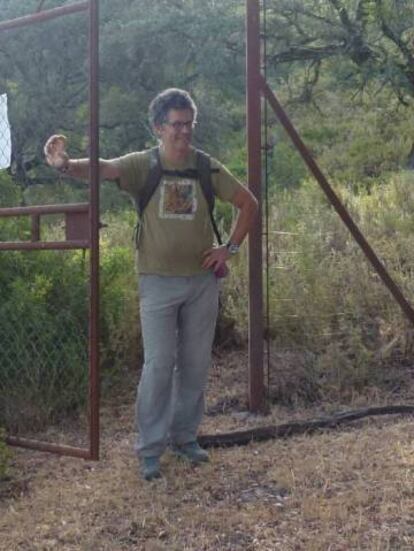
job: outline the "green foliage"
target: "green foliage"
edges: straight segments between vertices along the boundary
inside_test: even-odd
[[[0,208],[5,207],[11,207],[18,206],[22,201],[22,197],[21,188],[13,183],[11,178],[4,169],[0,173]],[[0,221],[0,240],[4,241],[5,240],[22,239],[28,236],[30,231],[27,220],[21,219],[2,218]]]
[[[413,342],[410,324],[337,215],[328,204],[317,184],[310,180],[299,189],[280,191],[273,196],[270,212],[269,270],[268,277],[269,327],[271,355],[271,396],[279,401],[291,403],[325,398],[346,401],[370,387],[399,387],[404,384],[401,366],[411,360]],[[353,217],[405,295],[410,298],[414,291],[413,265],[414,249],[412,242],[414,197],[413,177],[410,172],[391,177],[387,183],[368,192],[341,191],[342,200],[351,211]],[[226,287],[225,305],[229,314],[238,321],[239,327],[246,328],[246,276],[243,263],[233,265]]]
[[[18,205],[21,200],[21,191],[19,187],[15,185],[8,173],[4,170],[0,170],[0,203],[1,207],[9,207]]]
[[[413,114],[411,102],[410,57],[412,6],[406,2],[381,2],[347,0],[343,2],[289,1],[268,4],[267,27],[268,79],[282,99],[315,157],[336,181],[357,187],[371,185],[407,163],[411,155]],[[179,86],[190,90],[199,105],[199,123],[196,134],[196,144],[224,161],[240,179],[245,180],[244,16],[246,6],[239,0],[158,2],[133,0],[118,4],[105,0],[101,4],[101,109],[100,140],[102,157],[112,157],[154,144],[147,120],[148,103],[161,88]],[[15,182],[27,189],[23,198],[28,204],[84,200],[85,188],[81,185],[62,183],[44,164],[42,149],[44,139],[54,131],[69,135],[71,156],[84,156],[87,149],[87,24],[83,13],[44,23],[42,33],[37,25],[0,36],[0,92],[8,92],[13,135],[14,160],[12,170]],[[307,173],[302,162],[281,129],[271,125],[271,188],[300,186]],[[6,18],[21,15],[36,9],[36,2],[15,3],[1,0],[2,12]],[[121,210],[127,205],[109,185],[102,194],[102,209]],[[47,6],[62,5],[57,0]]]
[[[280,189],[296,187],[300,185],[306,176],[307,172],[306,168],[298,153],[286,139],[283,139],[278,142],[269,156],[269,190],[272,191],[276,188]]]
[[[101,295],[100,299],[101,311],[101,363],[104,374],[104,386],[110,386],[124,377],[130,377],[129,373],[136,371],[142,354],[141,347],[138,300],[137,293],[137,275],[135,269],[134,247],[132,243],[134,212],[132,216],[113,216],[107,218],[108,230],[103,236],[101,246]]]
[[[292,118],[303,140],[326,175],[337,182],[357,189],[361,187],[369,188],[387,180],[391,173],[407,166],[412,156],[412,129],[414,110],[410,107],[402,108],[385,93],[377,94],[366,92],[357,99],[351,99],[341,89],[333,93],[326,90],[319,94],[315,104],[297,107],[291,111]],[[282,173],[285,164],[286,182],[290,178],[300,183],[304,176],[304,163],[290,145],[286,146],[286,136],[280,141],[276,138],[276,146],[272,154],[272,162],[274,166],[274,179],[278,174],[278,163],[282,168]],[[290,158],[283,150],[290,147]]]
[[[200,115],[197,136],[199,145],[216,155],[225,148],[227,138],[243,119],[244,85],[243,35],[244,31],[244,14],[240,0],[224,0],[220,2],[159,2],[135,0],[116,4],[107,0],[101,2],[100,63],[101,67],[100,84],[101,107],[100,136],[102,157],[112,157],[153,144],[153,138],[147,120],[148,103],[161,89],[173,86],[189,89],[198,103]],[[87,141],[88,102],[87,97],[88,78],[87,21],[85,14],[74,14],[38,25],[29,26],[0,36],[0,93],[7,92],[9,97],[9,114],[13,132],[13,175],[22,187],[53,184],[56,176],[44,166],[42,147],[46,138],[53,133],[65,133],[70,139],[70,151],[73,156],[84,156],[88,146]],[[1,16],[11,18],[37,11],[36,2],[26,2],[22,5],[0,0]],[[47,8],[63,4],[60,0],[48,3]]]
[[[87,289],[85,279],[85,263],[81,253],[58,254],[46,252],[25,253],[11,252],[0,256],[1,267],[0,316],[2,329],[0,353],[1,376],[0,391],[0,419],[4,424],[17,430],[28,423],[33,428],[41,425],[47,420],[52,420],[76,410],[86,400],[87,362]]]
[[[331,69],[337,76],[337,88],[362,91],[367,83],[375,83],[377,89],[387,88],[404,103],[414,96],[414,88],[412,74],[412,24],[414,9],[411,2],[356,0],[349,0],[325,2],[318,0],[279,0],[268,4],[267,31],[267,47],[270,67],[276,71],[278,77],[291,82],[301,80],[301,85],[295,87],[294,95],[304,101],[310,101],[319,88],[319,78],[326,66],[333,62]]]
[[[29,428],[35,430],[69,415],[78,415],[87,401],[88,359],[88,255],[81,252],[62,252],[36,251],[32,252],[5,252],[0,255],[0,324],[2,328],[0,341],[0,422],[14,432]],[[104,390],[127,373],[132,367],[136,368],[140,352],[140,337],[132,241],[125,243],[125,234],[132,236],[132,216],[112,217],[108,215],[107,220],[111,233],[111,241],[104,234],[102,240],[101,287],[101,362]],[[121,230],[123,245],[116,244]]]
[[[10,32],[0,35],[0,93],[8,92],[9,117],[12,129],[13,149],[12,171],[20,185],[25,186],[50,179],[50,172],[44,169],[42,147],[45,140],[52,132],[73,129],[76,109],[87,102],[87,18],[82,14],[75,14],[65,18],[59,18],[43,24],[41,29],[37,24]],[[2,18],[31,13],[36,10],[36,2],[26,3],[24,7],[15,5],[14,10],[12,4],[6,14],[1,8]],[[77,133],[83,135],[86,119],[77,122]]]
[[[368,387],[403,384],[402,377],[390,368],[409,360],[413,345],[411,332],[401,313],[336,214],[329,205],[315,182],[306,180],[299,188],[275,189],[271,199],[269,225],[270,233],[269,252],[270,264],[268,294],[270,315],[268,331],[273,360],[282,367],[271,387],[271,397],[283,402],[292,403],[328,398],[345,401]],[[0,373],[0,417],[2,424],[17,430],[28,426],[35,428],[79,411],[85,402],[87,369],[87,258],[80,253],[61,253],[37,252],[32,254],[10,253],[0,256],[0,310],[2,327]],[[104,214],[106,226],[101,233],[101,362],[105,392],[132,375],[142,358],[132,237],[135,215],[133,209]],[[412,270],[414,247],[412,243],[414,198],[413,175],[408,172],[395,175],[384,185],[373,187],[370,191],[343,189],[340,195],[356,221],[408,297],[414,292]],[[233,259],[229,278],[224,283],[219,342],[236,344],[234,328],[247,338],[247,282],[245,248],[239,258]]]

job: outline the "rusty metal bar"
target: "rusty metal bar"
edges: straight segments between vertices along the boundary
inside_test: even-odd
[[[50,242],[46,241],[44,242],[38,241],[34,241],[0,242],[0,250],[6,251],[15,250],[64,250],[87,249],[89,248],[89,240],[73,240],[72,241]]]
[[[248,186],[259,202],[259,211],[258,222],[249,233],[249,383],[249,409],[254,412],[264,409],[264,376],[263,353],[264,348],[263,291],[262,273],[263,255],[262,249],[261,204],[261,124],[260,47],[260,8],[258,0],[246,0],[246,39],[247,121],[248,177]]]
[[[89,403],[90,457],[95,460],[99,460],[99,443],[100,437],[99,414],[100,388],[99,361],[99,231],[100,227],[99,212],[99,84],[99,5],[98,0],[90,0],[89,25],[90,42],[89,47],[90,66],[89,81],[89,107],[90,111],[89,130],[90,171],[89,175],[90,183],[90,241],[91,245],[90,264],[90,299],[89,344],[90,348],[89,355]]]
[[[49,452],[62,455],[76,457],[86,459],[91,459],[89,450],[82,448],[61,445],[43,442],[31,439],[10,436],[6,436],[5,441],[8,445],[32,449],[35,450]]]
[[[33,214],[31,218],[31,241],[34,242],[39,242],[40,240],[40,215],[36,214]]]
[[[65,240],[71,241],[76,240],[89,240],[89,231],[90,221],[88,212],[73,212],[65,214]]]
[[[39,215],[62,214],[72,212],[89,212],[89,203],[75,203],[67,204],[44,205],[36,206],[18,207],[0,208],[0,217],[9,217],[29,215]]]
[[[375,253],[332,188],[324,175],[319,168],[308,149],[301,139],[293,125],[264,78],[260,76],[260,86],[266,98],[297,149],[324,192],[330,202],[342,220],[385,285],[390,291],[408,319],[414,324],[414,310]]]
[[[36,23],[42,22],[57,18],[66,15],[88,10],[89,6],[88,0],[83,2],[79,2],[75,4],[64,6],[47,10],[33,14],[2,22],[0,22],[0,32],[18,28]]]

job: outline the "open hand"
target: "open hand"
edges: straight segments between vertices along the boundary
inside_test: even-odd
[[[66,148],[67,138],[63,135],[52,135],[46,142],[44,147],[44,151],[46,158],[48,164],[53,167],[57,169],[61,169],[66,166],[67,166],[69,158],[68,154],[66,152]]]

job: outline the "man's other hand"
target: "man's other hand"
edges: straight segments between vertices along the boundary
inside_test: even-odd
[[[216,273],[221,270],[225,269],[225,264],[229,257],[230,256],[226,245],[222,245],[218,247],[215,247],[206,251],[203,256],[203,261],[202,266],[204,269],[208,269],[212,270]]]

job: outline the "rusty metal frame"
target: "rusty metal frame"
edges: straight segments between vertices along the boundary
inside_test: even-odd
[[[57,18],[66,15],[89,10],[89,0],[65,6],[47,10],[34,14],[21,17],[8,21],[0,22],[0,31],[2,31],[14,29]]]
[[[31,241],[4,242],[0,242],[0,251],[5,250],[35,250],[89,249],[90,243],[89,236],[85,228],[85,218],[89,227],[89,203],[79,203],[77,204],[65,204],[22,207],[0,208],[0,218],[8,217],[27,216],[31,217]],[[65,214],[65,220],[66,240],[57,242],[41,241],[41,216],[50,215],[52,214]],[[75,224],[80,227],[75,228]]]
[[[260,101],[262,97],[266,100],[289,136],[297,150],[322,189],[330,203],[336,211],[367,258],[410,322],[414,325],[414,310],[388,272],[362,233],[318,166],[273,92],[261,73],[261,61],[260,4],[259,0],[246,0],[247,57],[247,106],[248,186],[260,200],[261,164],[261,153],[260,130],[261,124]],[[263,361],[263,339],[262,260],[261,256],[262,244],[261,224],[258,225],[250,235],[249,248],[249,267],[250,289],[249,333],[254,342],[250,342],[249,367],[249,405],[253,412],[264,408]]]
[[[261,116],[260,71],[261,64],[260,21],[260,11],[259,2],[246,0],[246,103],[247,115],[247,127],[248,187],[255,196],[259,204],[259,212],[258,221],[249,233],[249,259],[248,263],[249,269],[249,371],[248,384],[249,410],[255,412],[260,411],[264,405],[264,380],[263,357],[264,348],[263,285],[262,277],[263,263],[261,197]]]
[[[89,394],[88,409],[89,431],[89,448],[84,448],[61,445],[13,436],[8,436],[5,441],[10,445],[88,459],[98,460],[100,432],[99,421],[99,398],[100,392],[99,369],[99,201],[99,27],[99,0],[89,0],[40,12],[0,23],[0,31],[6,31],[50,20],[70,14],[87,11],[89,18],[89,103],[90,199],[89,204],[54,205],[0,209],[0,216],[32,216],[32,230],[31,241],[23,242],[0,242],[0,250],[29,250],[90,249],[89,310]],[[65,213],[68,240],[60,242],[41,242],[40,237],[40,217],[45,214]],[[78,216],[83,222],[88,215],[89,221],[89,235],[82,237],[82,231],[73,239],[69,239],[73,233],[73,218]]]

